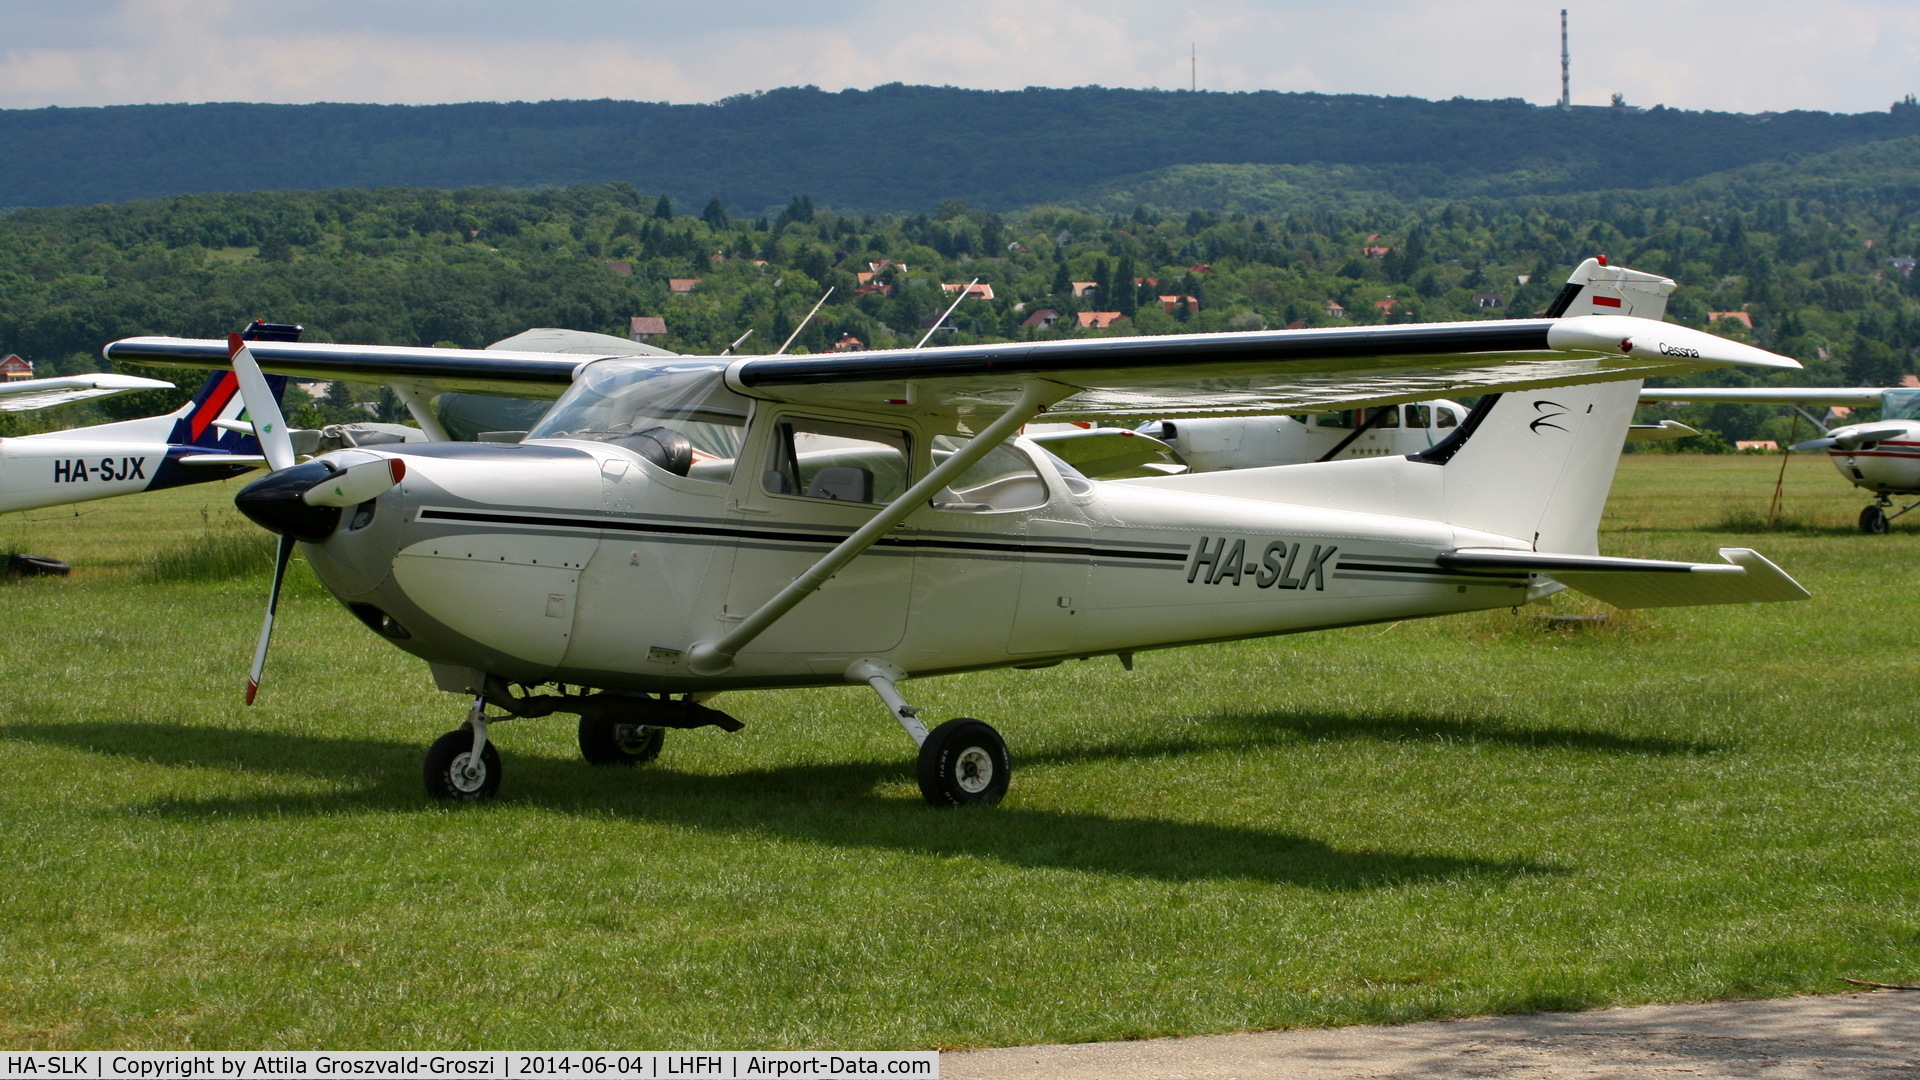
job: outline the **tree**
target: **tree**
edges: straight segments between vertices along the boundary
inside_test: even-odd
[[[728,229],[730,222],[728,216],[720,199],[717,195],[711,198],[701,215],[701,219],[711,228],[717,231]]]
[[[673,216],[673,209],[671,201],[667,195],[663,194],[658,197],[652,212],[653,219],[671,220]]]

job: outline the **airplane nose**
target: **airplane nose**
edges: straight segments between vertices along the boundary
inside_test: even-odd
[[[342,510],[339,506],[308,504],[302,498],[309,490],[331,478],[336,472],[323,462],[312,461],[280,470],[253,482],[235,496],[236,507],[255,523],[272,532],[308,542],[318,542],[330,536],[338,525]]]

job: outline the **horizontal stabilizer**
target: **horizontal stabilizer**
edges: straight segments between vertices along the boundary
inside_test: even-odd
[[[1751,549],[1723,548],[1719,552],[1724,564],[1709,564],[1494,549],[1461,549],[1438,556],[1441,565],[1454,568],[1520,570],[1543,575],[1618,608],[1635,608],[1806,600],[1811,594],[1771,562]]]
[[[1698,430],[1679,421],[1667,419],[1651,425],[1631,425],[1626,436],[1627,441],[1661,441],[1674,440],[1700,434]]]
[[[259,466],[267,464],[264,455],[228,454],[195,454],[178,457],[178,463],[184,466]]]

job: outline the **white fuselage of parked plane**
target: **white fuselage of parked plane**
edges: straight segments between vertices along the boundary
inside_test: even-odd
[[[1428,402],[1298,416],[1206,418],[1159,421],[1144,429],[1166,443],[1192,472],[1211,472],[1307,462],[1415,454],[1428,449],[1451,434],[1468,414],[1465,406],[1445,399]],[[1363,420],[1373,421],[1356,435]]]
[[[690,678],[684,653],[690,643],[721,635],[871,516],[872,507],[768,491],[758,476],[703,479],[667,475],[604,443],[408,449],[408,478],[381,499],[367,522],[304,549],[316,572],[337,596],[400,646],[442,666],[483,670],[529,684],[549,681],[658,692],[737,686],[842,683],[853,660],[877,657],[916,675],[1515,605],[1529,598],[1528,573],[1450,572],[1435,563],[1439,553],[1463,547],[1523,547],[1518,540],[1405,517],[1240,499],[1064,475],[1027,443],[1014,444],[1033,472],[1005,506],[920,510],[758,640],[723,680]],[[363,452],[341,451],[334,460],[347,465]]]

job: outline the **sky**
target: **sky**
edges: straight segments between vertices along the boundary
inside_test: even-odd
[[[0,108],[223,101],[430,103],[601,98],[692,103],[785,86],[864,89],[891,82],[997,89],[1084,86],[1259,90],[1556,101],[1560,86],[1559,4],[1506,0],[1214,0],[1192,5],[1144,0],[981,0],[944,4],[897,0],[704,0],[122,0],[0,0]],[[1920,88],[1920,4],[1910,0],[1726,0],[1627,4],[1564,0],[1571,16],[1573,103],[1603,105],[1618,91],[1632,105],[1727,111],[1878,111]]]

